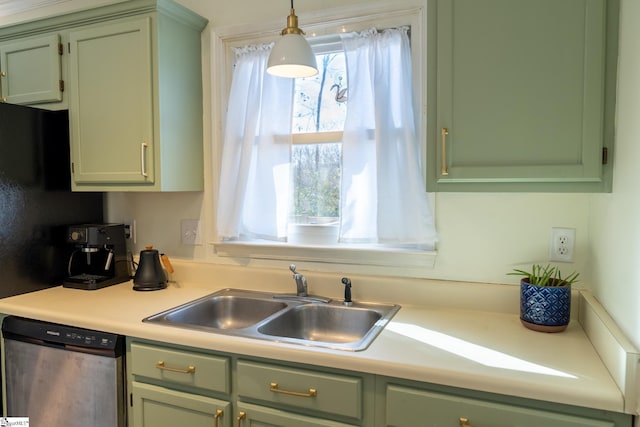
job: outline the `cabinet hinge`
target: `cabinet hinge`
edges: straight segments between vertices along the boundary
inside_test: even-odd
[[[61,43],[59,43],[58,48],[58,53],[59,55],[63,55],[63,44]]]
[[[130,393],[130,406],[133,407],[133,393]]]
[[[608,163],[608,149],[607,147],[603,147],[602,152],[602,164],[605,165]]]
[[[71,166],[71,173],[74,174],[75,172],[74,164],[72,161]]]
[[[69,55],[70,53],[70,42],[68,42],[67,44],[67,48]]]
[[[60,80],[59,83],[59,88],[60,92],[64,92],[65,85],[64,84],[64,80]]]

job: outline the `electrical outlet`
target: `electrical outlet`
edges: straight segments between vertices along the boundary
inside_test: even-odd
[[[575,234],[575,229],[571,228],[564,228],[554,227],[551,231],[551,236],[549,260],[551,261],[566,262],[573,262],[574,258]]]
[[[124,226],[125,228],[125,238],[131,240],[133,244],[137,244],[136,227],[136,222],[137,221],[133,220],[129,222],[125,222]]]
[[[200,221],[195,219],[182,219],[181,222],[181,243],[187,245],[198,245],[202,244],[201,238],[200,225]]]

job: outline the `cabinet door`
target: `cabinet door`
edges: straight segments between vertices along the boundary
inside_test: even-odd
[[[556,184],[565,191],[580,191],[580,185],[598,189],[603,179],[603,153],[605,118],[605,73],[607,33],[607,4],[607,0],[582,0],[568,1],[546,0],[439,0],[437,10],[437,126],[429,130],[437,165],[435,172],[439,190],[550,190],[549,183]],[[499,184],[518,185],[510,188]]]
[[[238,409],[235,420],[236,420],[238,427],[260,427],[264,426],[277,427],[354,427],[351,425],[323,419],[318,419],[277,410],[260,406],[243,403],[238,403]]]
[[[133,427],[185,426],[194,427],[230,427],[232,423],[232,413],[230,403],[208,397],[185,393],[138,382],[132,382],[132,397]]]
[[[61,51],[60,38],[58,34],[53,34],[45,36],[0,44],[0,72],[2,95],[2,101],[15,104],[30,104],[54,102],[58,102],[62,100],[63,83],[61,77]]]
[[[615,422],[607,420],[599,420],[502,404],[398,386],[391,385],[387,386],[386,414],[384,426],[392,427],[413,427],[417,426],[430,427],[446,426],[477,427],[510,427],[514,426],[525,427],[615,427]]]
[[[146,18],[96,26],[70,33],[70,109],[73,179],[75,183],[123,183],[152,184],[154,180],[153,152],[154,148],[153,121],[153,80],[151,18]]]

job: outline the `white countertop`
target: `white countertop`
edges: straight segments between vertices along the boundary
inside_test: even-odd
[[[624,412],[624,397],[599,357],[579,323],[573,319],[565,333],[548,334],[531,331],[521,325],[517,316],[509,313],[403,305],[401,309],[366,351],[350,352],[276,343],[254,339],[242,338],[145,323],[141,319],[211,293],[217,289],[173,284],[163,291],[135,292],[130,282],[93,291],[87,291],[57,287],[0,300],[0,313],[14,315],[206,349],[378,374],[502,394],[619,412]]]

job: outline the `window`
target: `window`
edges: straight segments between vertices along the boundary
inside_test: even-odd
[[[315,77],[295,79],[291,137],[291,176],[292,196],[287,237],[287,242],[302,244],[329,244],[338,242],[338,230],[340,218],[340,203],[342,168],[342,139],[347,109],[348,87],[344,52],[340,50],[335,52],[323,53],[316,56],[319,72]]]
[[[364,250],[376,250],[375,260],[362,262],[379,264],[379,258],[392,253],[432,251],[436,236],[421,167],[421,134],[416,123],[421,114],[414,114],[410,26],[373,29],[314,39],[320,74],[314,78],[292,80],[274,77],[264,72],[271,44],[249,44],[235,49],[235,62],[226,121],[217,212],[217,230],[221,242],[215,246],[219,254],[233,255],[228,242],[271,246],[261,258],[287,258],[287,247],[297,246],[290,258],[300,259],[301,248],[332,248],[333,257],[348,263],[360,263],[364,259],[345,261],[343,255]]]

